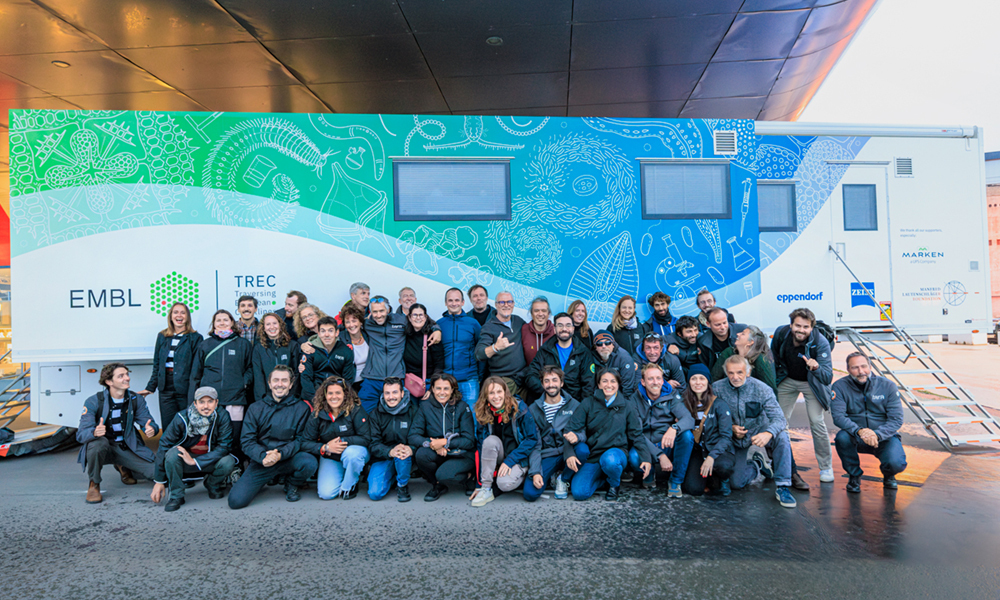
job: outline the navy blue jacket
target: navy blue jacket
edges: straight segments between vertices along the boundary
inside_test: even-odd
[[[446,311],[438,321],[442,336],[441,342],[444,350],[444,371],[454,376],[457,381],[465,381],[479,377],[479,365],[475,355],[475,351],[481,332],[481,327],[478,321],[463,311],[458,315],[452,315]]]
[[[859,384],[849,376],[843,377],[834,383],[832,388],[833,396],[831,411],[835,425],[839,428],[855,436],[859,429],[868,428],[875,432],[880,442],[897,435],[903,421],[902,403],[896,384],[885,378],[871,374],[864,385]]]
[[[229,454],[233,440],[232,422],[227,410],[221,406],[217,406],[212,424],[206,434],[208,450],[205,454],[192,456],[199,470],[203,472],[212,470],[217,462]],[[200,437],[189,436],[189,418],[187,409],[176,414],[173,420],[166,426],[160,439],[155,461],[154,482],[166,484],[165,459],[168,450],[177,446],[181,446],[189,450],[196,445]]]
[[[504,458],[503,464],[512,467],[516,464],[525,468],[529,466],[530,455],[540,441],[535,421],[524,401],[518,400],[518,410],[514,422],[513,431],[517,447]],[[476,432],[477,446],[480,450],[485,439],[491,435],[492,423],[483,424],[476,421]]]
[[[302,386],[301,391],[302,398],[311,402],[317,390],[328,377],[333,376],[343,377],[350,385],[355,381],[356,373],[353,350],[344,343],[343,339],[338,337],[329,353],[318,338],[311,338],[310,344],[314,347],[315,352],[306,356],[305,367],[301,375]]]
[[[262,400],[251,404],[245,414],[240,440],[242,450],[250,460],[260,464],[269,450],[279,449],[282,462],[289,460],[300,451],[300,440],[311,414],[310,405],[291,396],[284,398],[279,404],[270,394]]]
[[[198,347],[204,337],[196,331],[180,336],[179,344],[174,348],[173,367],[173,384],[175,393],[187,395],[193,363]],[[159,390],[163,393],[166,380],[166,364],[171,347],[172,337],[167,337],[162,332],[157,334],[154,350],[153,365],[151,376],[145,388],[150,393]]]

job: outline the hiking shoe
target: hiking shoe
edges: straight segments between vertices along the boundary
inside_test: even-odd
[[[762,455],[758,452],[753,454],[752,461],[757,467],[758,473],[762,475],[767,479],[773,478],[773,472]]]
[[[424,498],[424,502],[432,502],[438,500],[442,494],[447,493],[448,489],[447,487],[439,483],[433,485],[431,489],[427,493]]]
[[[681,498],[683,494],[682,493],[681,486],[679,483],[669,482],[668,485],[668,492],[667,496],[671,498]]]
[[[178,510],[185,502],[185,498],[170,498],[164,508],[165,512],[172,512]]]
[[[237,465],[227,478],[227,482],[229,486],[235,485],[241,476],[243,472],[242,468]]]
[[[207,488],[208,492],[208,498],[215,500],[223,498],[225,495],[225,488],[215,489]]]
[[[471,504],[474,507],[481,507],[494,500],[493,488],[479,488],[474,493],[472,497]]]
[[[291,502],[296,502],[300,500],[301,496],[299,492],[298,487],[285,483],[284,489],[286,497],[286,501]]]
[[[820,470],[820,482],[825,483],[831,483],[835,481],[834,473],[832,468],[830,469],[826,469]]]
[[[341,499],[346,500],[350,500],[356,497],[358,492],[358,486],[356,485],[351,488],[351,489],[343,491],[340,495]]]
[[[397,498],[398,502],[408,502],[411,500],[411,496],[408,490],[408,486],[403,486],[397,487]]]
[[[898,482],[892,474],[888,476],[884,476],[883,481],[883,487],[886,489],[890,489],[894,490],[898,488]]]
[[[104,500],[100,491],[100,487],[97,483],[90,481],[86,497],[86,503],[93,504],[100,503]]]
[[[781,506],[787,508],[794,508],[797,506],[797,502],[790,492],[788,487],[782,486],[776,488],[775,496]]]
[[[556,480],[555,491],[554,495],[556,499],[565,499],[568,497],[570,489],[570,484],[566,482],[559,476]]]
[[[846,486],[846,491],[850,493],[860,493],[861,490],[860,485],[860,476],[857,477],[853,476],[849,476],[849,480]]]

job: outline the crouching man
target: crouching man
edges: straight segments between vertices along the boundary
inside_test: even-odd
[[[204,477],[204,483],[210,499],[221,499],[225,494],[224,483],[236,465],[236,458],[230,454],[232,443],[232,423],[227,410],[219,408],[218,394],[215,388],[206,386],[196,389],[194,402],[185,410],[178,413],[166,427],[160,441],[155,461],[154,486],[150,499],[159,504],[169,488],[169,496],[165,508],[166,512],[177,511],[185,502],[185,477]]]
[[[724,366],[727,378],[713,383],[713,393],[729,405],[732,415],[733,444],[735,448],[735,470],[731,478],[732,488],[739,489],[744,487],[760,475],[774,479],[776,487],[776,498],[783,507],[794,508],[797,502],[790,493],[791,479],[791,451],[786,421],[774,393],[768,385],[750,376],[751,367],[744,356],[736,354],[726,359]],[[773,469],[768,464],[764,450],[770,448],[773,452]],[[758,449],[748,461],[752,446]]]
[[[100,490],[102,467],[111,463],[119,472],[123,483],[131,485],[136,483],[133,471],[145,479],[153,479],[154,454],[138,437],[136,428],[142,428],[147,437],[154,437],[159,431],[159,427],[153,420],[144,398],[129,390],[130,379],[128,367],[121,363],[109,363],[101,369],[100,380],[105,389],[86,399],[76,437],[83,446],[80,450],[78,459],[90,481],[85,502],[93,504],[102,502],[103,498]]]

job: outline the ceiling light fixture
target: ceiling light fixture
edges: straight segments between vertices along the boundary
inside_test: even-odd
[[[58,60],[55,60],[51,61],[52,66],[53,65],[60,68],[68,68],[71,66],[70,63],[64,61]]]
[[[486,44],[493,46],[501,46],[503,43],[503,39],[497,36],[491,36],[486,39]]]

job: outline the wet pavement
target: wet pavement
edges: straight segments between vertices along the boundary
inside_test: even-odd
[[[149,500],[150,485],[123,486],[110,468],[105,470],[103,505],[85,505],[86,482],[73,451],[0,462],[0,511],[4,525],[0,563],[4,598],[156,598],[212,596],[232,598],[710,598],[783,596],[799,598],[1000,598],[1000,452],[995,448],[974,448],[962,454],[947,453],[913,423],[904,437],[909,463],[896,492],[883,491],[875,459],[862,455],[866,475],[860,495],[847,495],[844,475],[835,457],[836,483],[820,484],[801,406],[792,419],[795,452],[812,492],[795,494],[800,504],[790,511],[777,505],[770,482],[723,498],[670,500],[663,489],[643,491],[625,484],[622,501],[607,504],[600,495],[586,502],[545,498],[530,506],[516,494],[505,494],[484,508],[471,508],[463,494],[453,491],[434,504],[421,501],[428,484],[418,480],[411,485],[414,501],[401,505],[391,496],[376,504],[362,494],[352,501],[321,502],[310,489],[298,504],[288,504],[278,487],[268,488],[247,510],[230,511],[223,500],[211,501],[201,486],[189,490],[185,507],[169,515]]]

